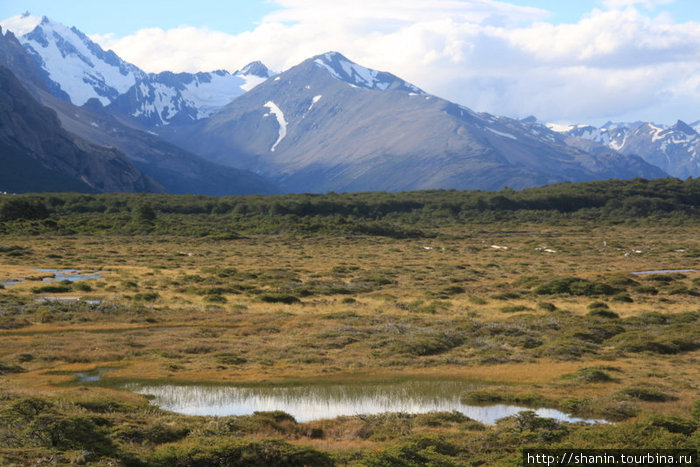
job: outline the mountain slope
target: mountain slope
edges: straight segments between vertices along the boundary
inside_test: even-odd
[[[262,177],[251,172],[213,163],[163,140],[156,135],[130,126],[128,122],[120,121],[95,102],[79,108],[69,103],[43,93],[41,101],[56,111],[63,125],[71,132],[98,144],[116,147],[127,155],[133,165],[156,180],[170,193],[193,193],[218,196],[248,194],[269,194],[278,192],[277,187]]]
[[[40,105],[7,68],[0,66],[0,160],[2,167],[0,178],[0,190],[14,192],[37,191],[127,192],[162,192],[163,188],[133,167],[122,153],[113,148],[100,147],[74,137],[64,130],[54,112]]]
[[[668,173],[678,178],[696,177],[700,176],[700,135],[697,129],[679,120],[675,125],[668,127],[661,126],[646,122],[637,122],[629,124],[617,124],[609,123],[600,128],[587,125],[575,125],[556,129],[566,136],[595,142],[627,155],[637,155],[649,163],[659,167]],[[569,139],[570,143],[577,144],[574,139]]]
[[[361,67],[338,53],[328,53],[310,59],[261,84],[223,108],[209,119],[184,128],[163,128],[161,135],[216,162],[255,171],[275,180],[287,191],[324,191],[407,190],[437,188],[476,189],[518,188],[562,182],[610,178],[663,177],[664,173],[637,158],[608,153],[595,155],[567,146],[562,136],[544,127],[486,114],[477,114],[468,109],[430,95],[395,76]]]

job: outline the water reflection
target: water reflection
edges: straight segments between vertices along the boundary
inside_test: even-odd
[[[290,414],[299,422],[342,416],[377,414],[386,412],[423,413],[434,411],[458,411],[475,420],[491,425],[498,419],[516,414],[528,408],[508,405],[472,406],[460,402],[460,394],[473,389],[474,385],[460,381],[411,381],[410,382],[379,384],[314,385],[279,387],[192,386],[129,384],[125,388],[131,391],[152,396],[152,403],[166,410],[188,415],[210,415],[214,416],[249,415],[256,411],[266,411],[281,410]],[[553,409],[536,409],[538,415],[571,422],[584,421]],[[584,420],[591,422],[604,422],[601,420]]]

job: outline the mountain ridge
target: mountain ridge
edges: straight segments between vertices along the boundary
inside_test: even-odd
[[[673,176],[681,178],[700,176],[700,134],[695,126],[700,127],[697,123],[689,124],[679,120],[674,125],[668,126],[655,124],[650,122],[616,123],[609,122],[599,128],[589,125],[575,125],[560,127],[555,126],[560,133],[567,136],[591,141],[627,155],[637,155],[649,163],[659,167]],[[573,140],[569,140],[572,145],[580,144]]]

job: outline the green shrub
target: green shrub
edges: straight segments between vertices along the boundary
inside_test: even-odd
[[[693,405],[691,409],[691,417],[698,422],[700,422],[700,400],[696,400]]]
[[[144,293],[139,293],[134,295],[133,298],[134,301],[139,301],[152,302],[158,299],[159,295],[157,292],[148,292]]]
[[[654,388],[641,386],[627,387],[621,391],[622,395],[636,399],[649,402],[663,402],[677,400],[677,397],[674,396]]]
[[[511,313],[524,311],[531,310],[529,307],[522,305],[512,305],[514,306],[509,306],[501,307],[500,310],[503,313]]]
[[[108,437],[108,433],[101,425],[107,424],[106,420],[94,417],[76,416],[68,416],[50,413],[41,413],[34,418],[25,430],[26,435],[39,445],[64,450],[80,449],[92,451],[102,455],[108,455],[115,453],[115,447]]]
[[[634,301],[628,293],[620,293],[622,294],[618,294],[611,298],[611,301],[621,303],[633,303]]]
[[[326,454],[309,447],[296,446],[279,440],[260,440],[221,438],[195,438],[176,444],[159,447],[149,458],[148,464],[158,467],[203,467],[207,466],[274,467],[294,467],[313,466],[324,467],[333,465],[331,458]]]
[[[212,303],[227,303],[227,298],[221,295],[216,294],[213,294],[205,296],[204,301]]]
[[[92,287],[88,284],[83,282],[77,282],[73,284],[73,288],[78,291],[87,292],[88,292],[92,291]]]
[[[32,293],[36,294],[47,293],[66,293],[72,291],[72,286],[69,284],[62,284],[60,285],[51,285],[35,287],[31,289]]]
[[[22,373],[27,371],[27,370],[17,365],[8,365],[0,362],[0,375],[2,375],[12,373]]]
[[[215,356],[217,362],[224,365],[238,365],[246,363],[247,359],[238,355],[229,353],[222,353]]]
[[[538,353],[544,356],[559,360],[569,361],[570,360],[577,360],[586,354],[595,353],[598,347],[595,344],[578,339],[572,336],[556,340],[538,348]]]
[[[672,433],[678,433],[686,435],[692,434],[698,427],[698,423],[694,421],[678,417],[655,415],[651,419],[651,425],[654,426],[663,428]]]
[[[277,303],[290,304],[299,303],[300,299],[294,295],[280,294],[265,294],[260,296],[260,300],[267,303]]]
[[[503,400],[503,397],[499,394],[486,390],[474,390],[460,396],[460,402],[467,404],[490,404],[504,401]]]
[[[550,281],[536,288],[535,293],[540,295],[566,294],[580,296],[614,295],[620,291],[620,290],[608,284],[591,280],[573,277],[569,277]]]
[[[604,309],[593,309],[587,313],[587,316],[604,318],[609,319],[619,319],[619,315],[616,313],[612,311]]]
[[[153,425],[148,425],[138,424],[134,425],[130,424],[123,424],[113,430],[112,435],[116,439],[130,443],[136,443],[140,444],[149,443],[154,445],[175,442],[185,438],[191,431],[188,427],[180,426],[172,426],[160,423]]]
[[[416,356],[429,356],[444,353],[462,344],[462,339],[457,336],[444,333],[436,335],[415,335],[409,336],[396,343],[392,346],[392,350],[398,353],[405,353]]]
[[[460,412],[456,411],[452,411],[450,412],[431,412],[417,415],[415,420],[417,425],[422,425],[434,427],[442,426],[449,423],[455,423],[460,424],[469,423],[474,421]]]
[[[602,370],[597,368],[591,367],[584,367],[580,368],[574,373],[566,374],[562,377],[568,379],[573,379],[580,382],[587,383],[609,382],[613,380],[613,379],[609,374]]]
[[[33,220],[44,219],[49,216],[49,210],[39,199],[14,198],[8,199],[0,205],[0,219],[5,221],[14,220]]]
[[[493,299],[500,300],[506,300],[517,299],[521,297],[520,293],[514,292],[503,292],[505,293],[496,294],[492,296]]]
[[[373,451],[363,460],[363,464],[369,467],[397,467],[401,466],[410,467],[435,466],[448,467],[462,465],[456,457],[460,451],[456,446],[439,436],[422,436],[414,437],[402,443],[379,450]]]

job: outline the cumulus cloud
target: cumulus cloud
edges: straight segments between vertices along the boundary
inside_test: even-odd
[[[317,0],[276,0],[281,9],[268,15],[254,30],[234,35],[212,30],[185,26],[169,30],[145,29],[125,38],[93,37],[99,43],[148,71],[199,71],[223,68],[236,71],[250,61],[261,60],[280,72],[316,54],[336,49],[362,65],[396,74],[427,91],[481,111],[517,117],[534,114],[544,120],[578,122],[647,114],[658,108],[667,113],[654,118],[658,121],[685,119],[697,120],[700,115],[672,115],[675,100],[685,104],[677,111],[689,113],[700,104],[698,88],[700,64],[700,23],[676,23],[666,14],[653,15],[642,8],[663,4],[669,0],[605,0],[606,9],[595,9],[575,24],[550,24],[547,11],[490,0],[358,0],[352,3]]]

